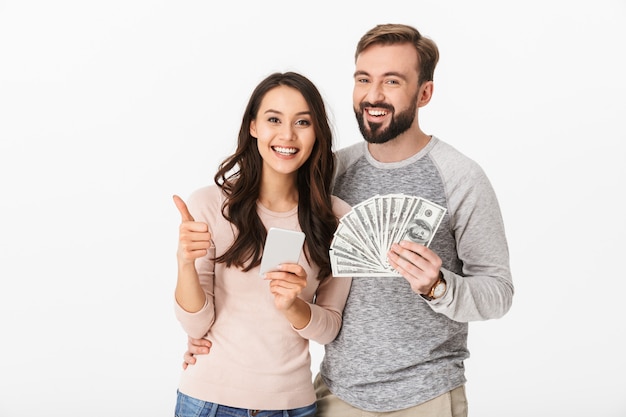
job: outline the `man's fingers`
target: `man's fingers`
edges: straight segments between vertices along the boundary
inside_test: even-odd
[[[185,355],[185,359],[189,357],[193,357],[194,354],[205,354],[209,353],[211,345],[212,345],[210,341],[205,339],[195,339],[188,336],[188,349]],[[194,361],[195,363],[195,358]]]
[[[173,195],[173,199],[176,206],[181,216],[182,221],[195,221],[191,214],[190,213],[185,202],[178,196],[177,195]]]
[[[195,357],[188,351],[186,351],[184,355],[183,369],[186,369],[188,365],[194,365],[196,361]]]
[[[417,261],[425,260],[429,264],[421,269],[425,269],[429,267],[439,270],[441,268],[442,262],[441,258],[433,251],[429,248],[421,244],[416,243],[404,240],[400,242],[398,245],[420,256],[412,264],[418,265]]]

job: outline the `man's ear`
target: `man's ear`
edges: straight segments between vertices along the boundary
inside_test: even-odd
[[[428,104],[432,97],[434,86],[433,81],[425,81],[420,87],[418,94],[418,107],[422,107]]]

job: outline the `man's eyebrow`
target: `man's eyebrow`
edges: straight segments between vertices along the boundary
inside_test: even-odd
[[[404,74],[397,72],[391,71],[386,73],[385,72],[384,76],[387,77],[389,76],[401,78],[401,79],[406,80],[406,76]]]
[[[383,74],[384,77],[397,77],[403,80],[407,79],[405,75],[401,73],[394,71],[390,71]],[[367,72],[362,70],[359,70],[354,73],[354,77],[361,76],[369,76],[371,75]]]

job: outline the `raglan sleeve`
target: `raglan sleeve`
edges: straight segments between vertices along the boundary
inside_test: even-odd
[[[448,185],[452,191],[448,198],[451,227],[455,238],[458,257],[462,265],[462,273],[458,274],[449,270],[441,269],[448,289],[442,298],[431,301],[431,308],[456,321],[465,322],[500,318],[509,311],[512,304],[514,289],[510,267],[509,252],[503,219],[496,194],[488,178],[480,166],[475,163],[469,163],[462,178],[455,182],[450,180]]]

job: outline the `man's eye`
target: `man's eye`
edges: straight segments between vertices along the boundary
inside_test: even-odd
[[[387,80],[387,83],[389,84],[396,85],[400,83],[396,80]]]
[[[369,80],[364,78],[357,78],[356,81],[356,83],[359,83],[364,84],[369,82]]]

